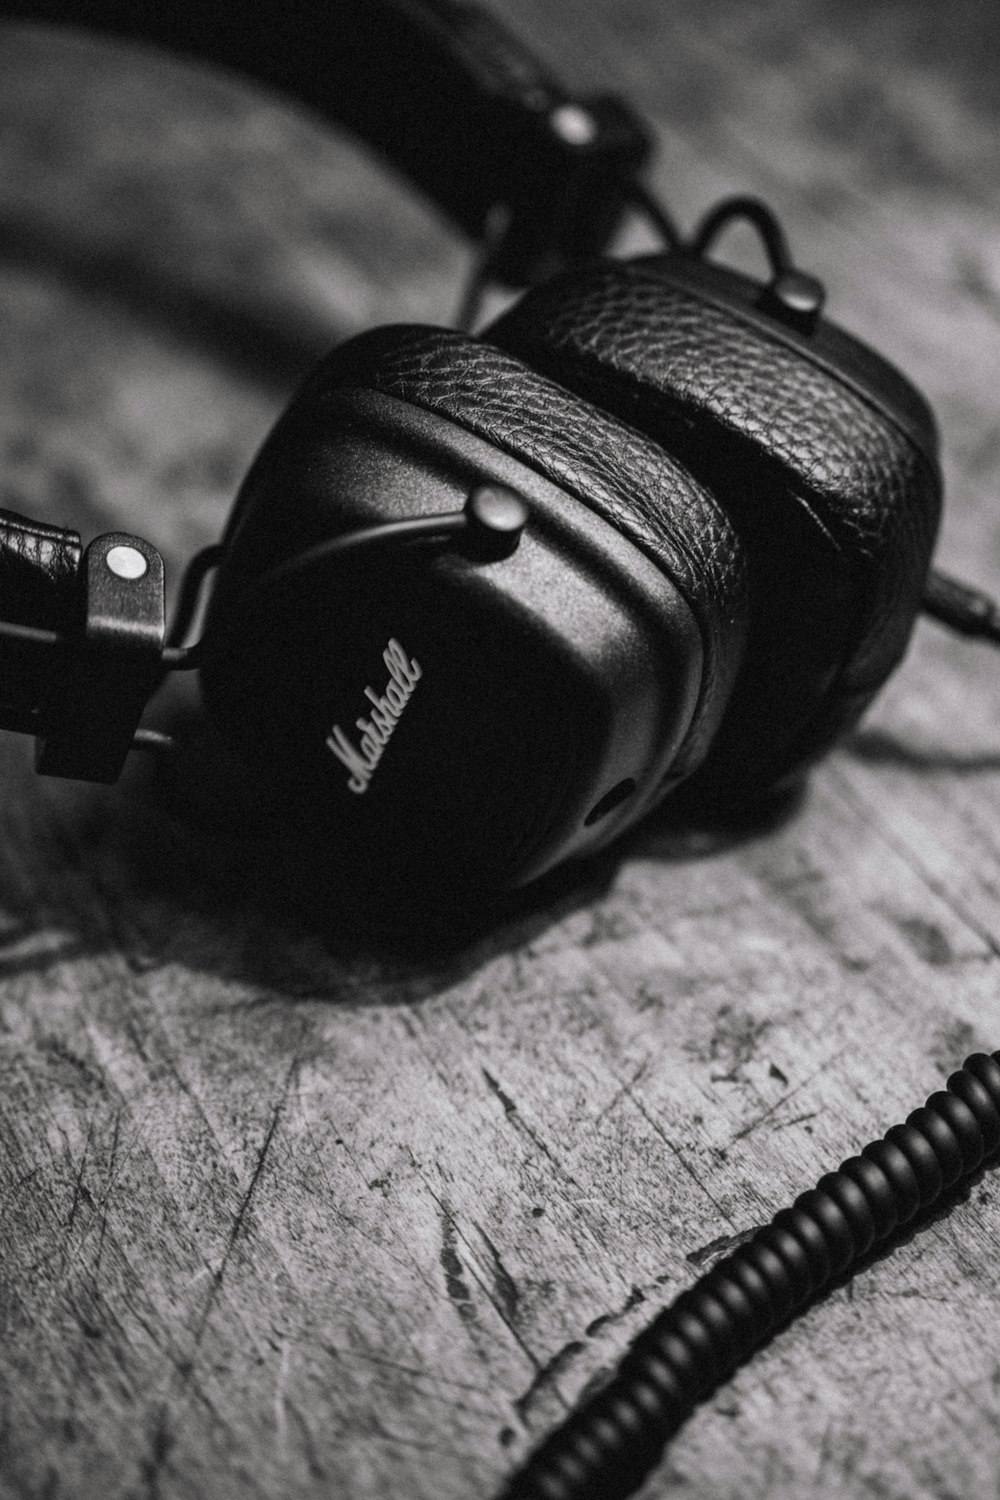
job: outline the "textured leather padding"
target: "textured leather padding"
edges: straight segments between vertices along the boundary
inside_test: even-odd
[[[631,262],[600,262],[533,290],[485,334],[490,341],[651,437],[685,465],[723,504],[749,555],[751,628],[744,668],[707,774],[734,790],[780,777],[820,751],[854,722],[904,652],[921,597],[940,512],[940,486],[932,421],[914,442],[912,422],[925,408],[917,394],[897,422],[884,397],[903,377],[873,383],[872,395],[798,347],[776,326],[774,337],[716,296],[700,296],[672,275],[675,258],[660,257]]]
[[[79,533],[37,523],[5,510],[0,512],[0,618],[13,623],[64,632],[72,626],[78,606],[78,577],[81,559],[81,545]],[[0,643],[0,727],[23,732],[37,732],[42,727],[37,715],[56,672],[51,651],[24,642],[4,641]]]
[[[76,582],[81,559],[80,533],[36,522],[10,511],[0,510],[0,612],[3,618],[22,624],[55,629],[65,628],[76,601]]]
[[[323,392],[355,386],[391,395],[446,418],[479,435],[573,494],[641,548],[678,588],[690,606],[701,631],[705,656],[704,679],[692,731],[679,754],[689,768],[701,759],[724,711],[741,659],[745,637],[745,578],[741,550],[721,507],[674,461],[649,439],[488,344],[446,329],[397,325],[362,334],[335,350],[313,374],[302,396],[314,399]]]

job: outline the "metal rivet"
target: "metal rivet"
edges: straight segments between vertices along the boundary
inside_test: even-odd
[[[598,133],[597,123],[591,113],[580,105],[568,103],[559,106],[552,111],[549,122],[554,133],[567,144],[578,146],[587,145],[594,141]]]
[[[106,565],[113,574],[125,580],[135,580],[143,577],[148,570],[148,560],[137,548],[127,545],[117,545],[108,550],[105,559]]]
[[[498,559],[509,556],[517,549],[521,535],[529,519],[528,507],[519,495],[505,486],[495,483],[488,483],[477,486],[470,494],[465,505],[467,523],[467,540],[474,553],[484,559]]]
[[[473,522],[485,531],[502,536],[518,534],[523,530],[529,519],[528,507],[520,496],[505,486],[487,483],[476,488],[470,494],[466,503],[466,513]]]

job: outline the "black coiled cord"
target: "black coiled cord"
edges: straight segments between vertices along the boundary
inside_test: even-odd
[[[876,1244],[929,1206],[1000,1147],[1000,1052],[972,1055],[924,1105],[802,1195],[686,1291],[636,1338],[609,1384],[578,1409],[562,1427],[548,1437],[506,1487],[500,1500],[623,1500],[638,1488],[694,1405],[706,1399],[774,1330],[836,1279],[843,1276]]]

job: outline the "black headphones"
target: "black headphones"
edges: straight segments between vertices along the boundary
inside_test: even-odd
[[[855,722],[902,657],[920,606],[962,630],[1000,640],[1000,615],[989,600],[928,571],[942,504],[935,426],[924,400],[896,369],[822,317],[823,288],[794,266],[779,224],[761,202],[736,198],[714,209],[687,243],[639,184],[649,136],[621,100],[572,98],[488,16],[460,0],[297,0],[293,27],[249,6],[229,13],[188,0],[157,8],[126,1],[0,3],[0,16],[87,24],[198,55],[276,85],[373,142],[484,247],[480,278],[531,289],[480,336],[422,325],[379,328],[344,343],[308,377],[254,460],[221,541],[191,560],[170,632],[165,631],[163,561],[144,539],[112,532],[82,549],[79,535],[0,511],[0,727],[35,735],[41,773],[113,782],[131,748],[163,740],[139,720],[167,670],[199,666],[206,711],[289,816],[310,830],[335,883],[393,913],[486,902],[610,841],[666,796],[698,809],[753,800],[792,783]],[[612,1380],[589,1395],[508,1484],[508,1500],[605,1500],[633,1492],[687,1413],[796,1310],[1000,1149],[1000,1053],[974,1056],[931,1099],[720,1260],[639,1335]],[[759,283],[705,259],[717,236],[736,217],[760,230],[770,274]],[[665,253],[623,262],[601,256],[628,208],[651,216],[669,245]],[[185,645],[209,573],[215,582],[198,644]]]
[[[657,214],[637,181],[648,135],[620,100],[572,98],[485,14],[460,0],[371,0],[296,5],[294,28],[250,7],[39,2],[3,5],[5,15],[85,23],[246,70],[365,135],[485,246],[484,275],[532,289],[480,336],[420,325],[379,328],[344,343],[310,375],[268,438],[244,482],[221,543],[194,561],[171,636],[164,638],[162,561],[146,541],[114,533],[81,550],[79,535],[3,514],[0,727],[36,735],[40,772],[111,782],[133,744],[154,739],[138,719],[166,669],[199,664],[205,709],[283,807],[328,850],[331,874],[395,904],[488,900],[608,842],[669,794],[698,806],[751,799],[795,778],[853,724],[903,655],[924,588],[941,505],[935,427],[922,397],[881,357],[821,317],[822,287],[793,267],[779,226],[758,202],[723,204],[685,246],[659,213],[670,250],[627,262],[599,256],[630,204]],[[737,214],[758,224],[771,265],[761,284],[706,260],[713,238]],[[182,646],[203,577],[215,568],[215,584],[199,646]]]

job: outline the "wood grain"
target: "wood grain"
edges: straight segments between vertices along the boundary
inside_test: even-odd
[[[732,1240],[923,1099],[970,1050],[1000,1046],[1000,695],[996,657],[920,626],[908,662],[853,739],[815,774],[804,804],[774,823],[727,834],[652,824],[556,898],[442,956],[407,959],[330,936],[296,882],[288,849],[248,830],[247,808],[171,802],[139,765],[112,791],[35,781],[26,743],[4,742],[0,770],[0,1490],[6,1497],[484,1497],[656,1311]],[[11,27],[0,31],[1,504],[91,533],[121,524],[151,537],[174,565],[217,534],[239,476],[296,379],[329,343],[372,320],[450,318],[466,250],[360,150],[248,86],[109,45]],[[654,180],[686,225],[722,191],[755,191],[779,206],[801,260],[829,281],[833,313],[896,359],[927,391],[942,421],[950,501],[939,554],[949,568],[995,589],[1000,570],[999,20],[975,4],[627,0],[509,0],[496,7],[580,86],[624,88],[653,120],[662,143]],[[999,1196],[987,1171],[956,1206],[810,1310],[693,1417],[643,1494],[652,1497],[969,1497],[996,1494],[1000,1463]]]

